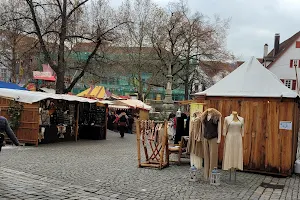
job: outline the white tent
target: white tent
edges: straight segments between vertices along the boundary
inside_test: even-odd
[[[136,109],[137,108],[147,110],[151,110],[152,107],[139,100],[135,99],[129,99],[125,100],[118,100],[114,101],[115,106],[116,105],[120,105],[134,108]]]
[[[251,59],[243,64],[227,76],[208,89],[202,92],[197,93],[194,95],[209,96],[217,96],[240,97],[281,97],[294,98],[299,95],[285,86],[274,74],[264,67],[259,62],[254,56]]]
[[[73,101],[91,103],[101,102],[101,101],[94,100],[86,98],[79,97],[71,95],[61,94],[56,94],[40,92],[36,92],[21,90],[8,89],[0,88],[0,97],[8,99],[10,99],[25,103],[33,103],[38,102],[45,99],[59,99],[69,101]]]

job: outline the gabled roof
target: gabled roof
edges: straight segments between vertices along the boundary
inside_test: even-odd
[[[264,67],[259,62],[254,56],[251,59],[243,64],[227,76],[208,89],[202,92],[196,93],[195,95],[217,96],[240,97],[280,97],[295,98],[299,95],[293,91],[286,87],[274,74]]]
[[[284,53],[300,36],[300,31],[298,32],[291,37],[284,41],[285,42],[280,43],[279,47],[279,51],[278,51],[277,55],[273,56],[274,51],[274,47],[271,51],[267,56],[265,59],[268,60],[274,61],[266,68],[270,68]]]

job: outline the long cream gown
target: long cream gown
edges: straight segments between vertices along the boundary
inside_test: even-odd
[[[235,169],[243,170],[243,149],[242,138],[244,135],[244,120],[243,118],[238,116],[239,121],[233,121],[233,117],[232,115],[225,118],[224,123],[223,130],[223,134],[226,138],[225,139],[224,149],[223,162],[223,170],[228,170],[232,168],[237,168]]]

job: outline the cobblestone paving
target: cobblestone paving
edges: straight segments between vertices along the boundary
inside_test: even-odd
[[[209,185],[209,183],[200,178],[199,182],[189,182],[189,165],[183,165],[179,166],[173,165],[163,170],[145,169],[137,168],[136,144],[135,135],[126,134],[124,139],[120,138],[118,134],[113,132],[109,132],[107,141],[92,141],[84,140],[76,142],[69,142],[41,145],[37,148],[28,146],[24,147],[5,147],[0,154],[0,199],[91,199],[126,199],[130,200],[137,199],[245,199],[300,199],[299,182],[299,177],[295,176],[288,178],[278,178],[250,173],[240,172],[237,173],[237,180],[236,184],[228,182],[228,172],[221,172],[222,182],[218,187]],[[284,185],[284,189],[273,189],[260,186],[262,182],[280,185]],[[200,170],[199,177],[202,177]]]

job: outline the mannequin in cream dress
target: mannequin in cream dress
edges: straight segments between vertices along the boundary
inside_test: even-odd
[[[242,138],[244,135],[244,120],[242,117],[238,116],[237,112],[233,111],[231,115],[224,118],[223,134],[225,137],[224,151],[223,160],[223,170],[227,170],[236,169],[243,170],[243,149]]]

